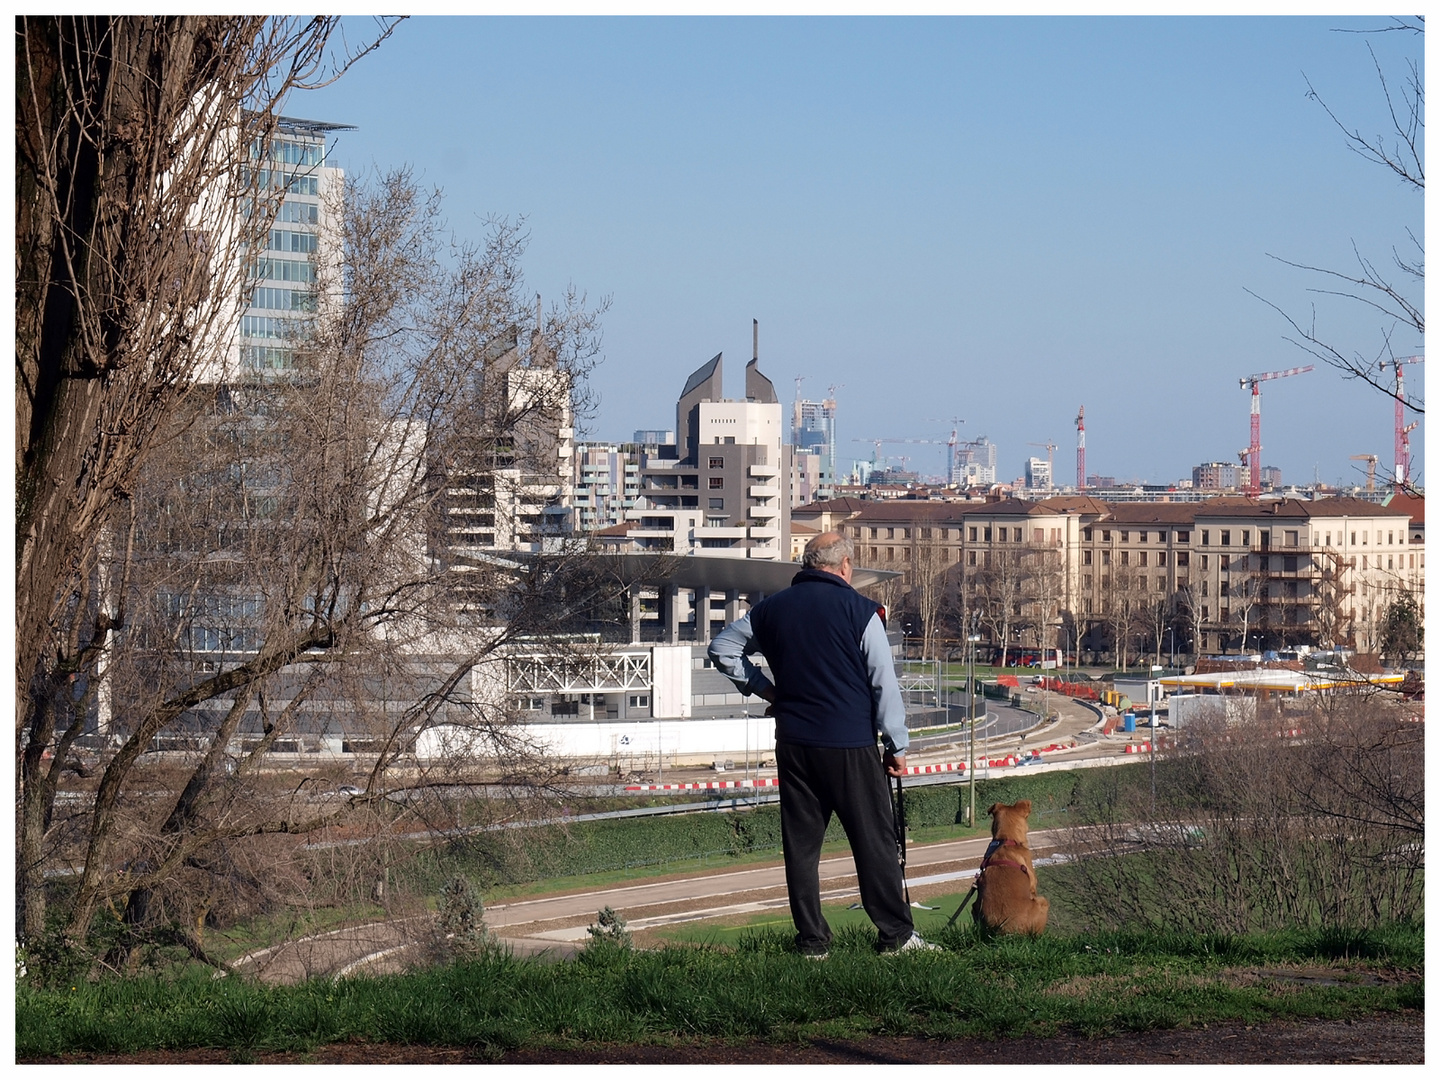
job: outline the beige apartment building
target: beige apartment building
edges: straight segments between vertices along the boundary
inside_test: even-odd
[[[970,613],[983,616],[979,630],[989,646],[1052,647],[1136,656],[1139,651],[1218,652],[1312,644],[1375,652],[1384,609],[1406,589],[1424,606],[1423,501],[1396,498],[1387,506],[1348,496],[1315,500],[1220,497],[1196,503],[1108,503],[1076,494],[1033,501],[1011,498],[985,503],[894,500],[861,505],[836,522],[855,542],[860,565],[906,572],[883,599],[904,607],[925,624],[958,623]],[[920,583],[937,573],[945,576],[942,589]]]

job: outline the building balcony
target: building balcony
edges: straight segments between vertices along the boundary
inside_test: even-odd
[[[694,538],[699,539],[745,539],[748,530],[743,526],[696,526],[693,530]]]
[[[777,506],[761,506],[747,507],[747,512],[750,517],[756,519],[774,519],[780,517],[780,511]]]
[[[770,524],[752,524],[749,529],[749,537],[757,539],[778,539],[781,533],[781,531],[778,525]]]
[[[778,467],[764,464],[752,464],[748,467],[749,475],[756,478],[772,478],[777,477],[779,472]]]
[[[750,498],[760,499],[771,498],[778,498],[781,494],[778,486],[768,485],[751,485],[748,492]]]

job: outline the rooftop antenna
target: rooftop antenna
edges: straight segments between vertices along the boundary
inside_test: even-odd
[[[752,319],[752,359],[758,362],[758,319]]]

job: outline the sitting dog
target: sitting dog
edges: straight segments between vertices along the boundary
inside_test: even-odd
[[[988,811],[992,819],[992,842],[982,863],[977,883],[977,901],[973,910],[975,921],[991,933],[1039,935],[1044,930],[1048,915],[1049,901],[1037,893],[1037,882],[1028,842],[1028,818],[1031,808],[1030,800],[1021,800],[1013,805],[993,804]]]

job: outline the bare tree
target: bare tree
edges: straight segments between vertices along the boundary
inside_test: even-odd
[[[1190,649],[1194,659],[1198,661],[1201,652],[1202,634],[1205,621],[1205,606],[1200,595],[1200,587],[1198,583],[1190,582],[1177,589],[1175,596],[1178,609],[1183,618],[1185,627],[1188,633]]]
[[[335,18],[21,16],[17,26],[16,228],[17,257],[16,716],[21,933],[37,933],[44,923],[42,893],[34,886],[34,833],[45,825],[65,754],[46,759],[57,731],[94,693],[93,665],[126,612],[96,594],[103,563],[125,551],[133,517],[130,499],[154,436],[166,427],[199,366],[212,360],[230,333],[248,250],[269,225],[257,171],[236,168],[250,145],[268,140],[289,91],[327,83],[390,33],[395,21],[382,19],[372,40],[356,49],[330,50]]]
[[[1389,272],[1353,246],[1353,267],[1341,270],[1298,263],[1271,255],[1284,264],[1317,276],[1325,283],[1309,291],[1356,302],[1382,315],[1391,325],[1382,330],[1379,342],[1367,353],[1340,344],[1319,328],[1313,310],[1308,320],[1296,318],[1263,297],[1256,297],[1277,311],[1291,328],[1289,341],[1342,373],[1390,396],[1397,394],[1393,382],[1387,383],[1382,374],[1385,365],[1417,351],[1424,334],[1423,290],[1424,278],[1424,240],[1408,229],[1405,244],[1391,250]],[[1406,59],[1406,71],[1397,85],[1387,73],[1372,45],[1366,44],[1391,126],[1388,134],[1364,135],[1359,127],[1346,126],[1306,76],[1307,97],[1316,102],[1341,132],[1350,149],[1423,198],[1425,181],[1423,152],[1424,84],[1419,57]],[[1369,33],[1392,33],[1423,38],[1424,18],[1418,18],[1398,19]],[[1407,392],[1405,404],[1418,413],[1424,413],[1424,401]],[[1396,341],[1397,331],[1413,334],[1412,341]]]
[[[933,535],[936,530],[927,526],[917,528],[913,543],[910,565],[907,570],[907,604],[914,612],[922,628],[922,660],[937,657],[937,643],[940,614],[946,587],[946,570],[950,567],[949,549],[943,540]]]
[[[1025,544],[995,545],[981,554],[982,564],[967,575],[971,590],[968,607],[979,613],[980,622],[990,630],[992,644],[999,648],[999,666],[1006,666],[1012,633],[1030,628],[1030,619],[1025,610],[1029,601],[1033,568],[1029,556],[1033,553]]]
[[[393,767],[409,757],[417,735],[435,724],[467,733],[458,757],[545,776],[508,710],[503,678],[490,674],[509,640],[568,629],[612,583],[586,565],[585,552],[560,541],[527,559],[463,557],[443,522],[456,488],[544,485],[560,469],[555,441],[597,348],[595,315],[575,296],[520,342],[530,311],[519,267],[524,237],[516,226],[496,221],[482,247],[457,243],[440,229],[440,204],[401,171],[345,194],[343,287],[320,289],[347,302],[318,312],[310,334],[295,340],[296,368],[284,378],[246,372],[190,390],[184,411],[172,414],[162,467],[151,467],[133,494],[137,522],[121,556],[103,561],[89,604],[127,609],[124,627],[106,637],[85,673],[103,696],[93,805],[68,834],[40,828],[25,858],[25,886],[37,891],[46,867],[68,858],[80,869],[66,935],[82,944],[98,911],[116,905],[133,935],[155,924],[200,955],[174,912],[247,881],[263,893],[266,876],[245,868],[282,863],[297,841],[368,807],[378,826],[440,832],[455,824],[454,807],[423,796],[476,776],[407,765],[403,810],[395,811]],[[278,754],[311,752],[349,742],[367,770],[353,798],[317,798],[337,777],[303,759],[281,778],[266,764]],[[169,783],[156,783],[146,753],[164,746],[189,752]],[[503,518],[514,504],[501,497],[489,512]],[[509,521],[498,530],[513,535],[534,523]]]
[[[1239,649],[1243,653],[1246,649],[1250,634],[1252,621],[1262,609],[1263,602],[1268,598],[1265,578],[1251,563],[1252,556],[1244,555],[1231,557],[1229,578],[1221,582],[1222,596],[1227,601],[1232,619],[1239,619],[1241,630]]]

